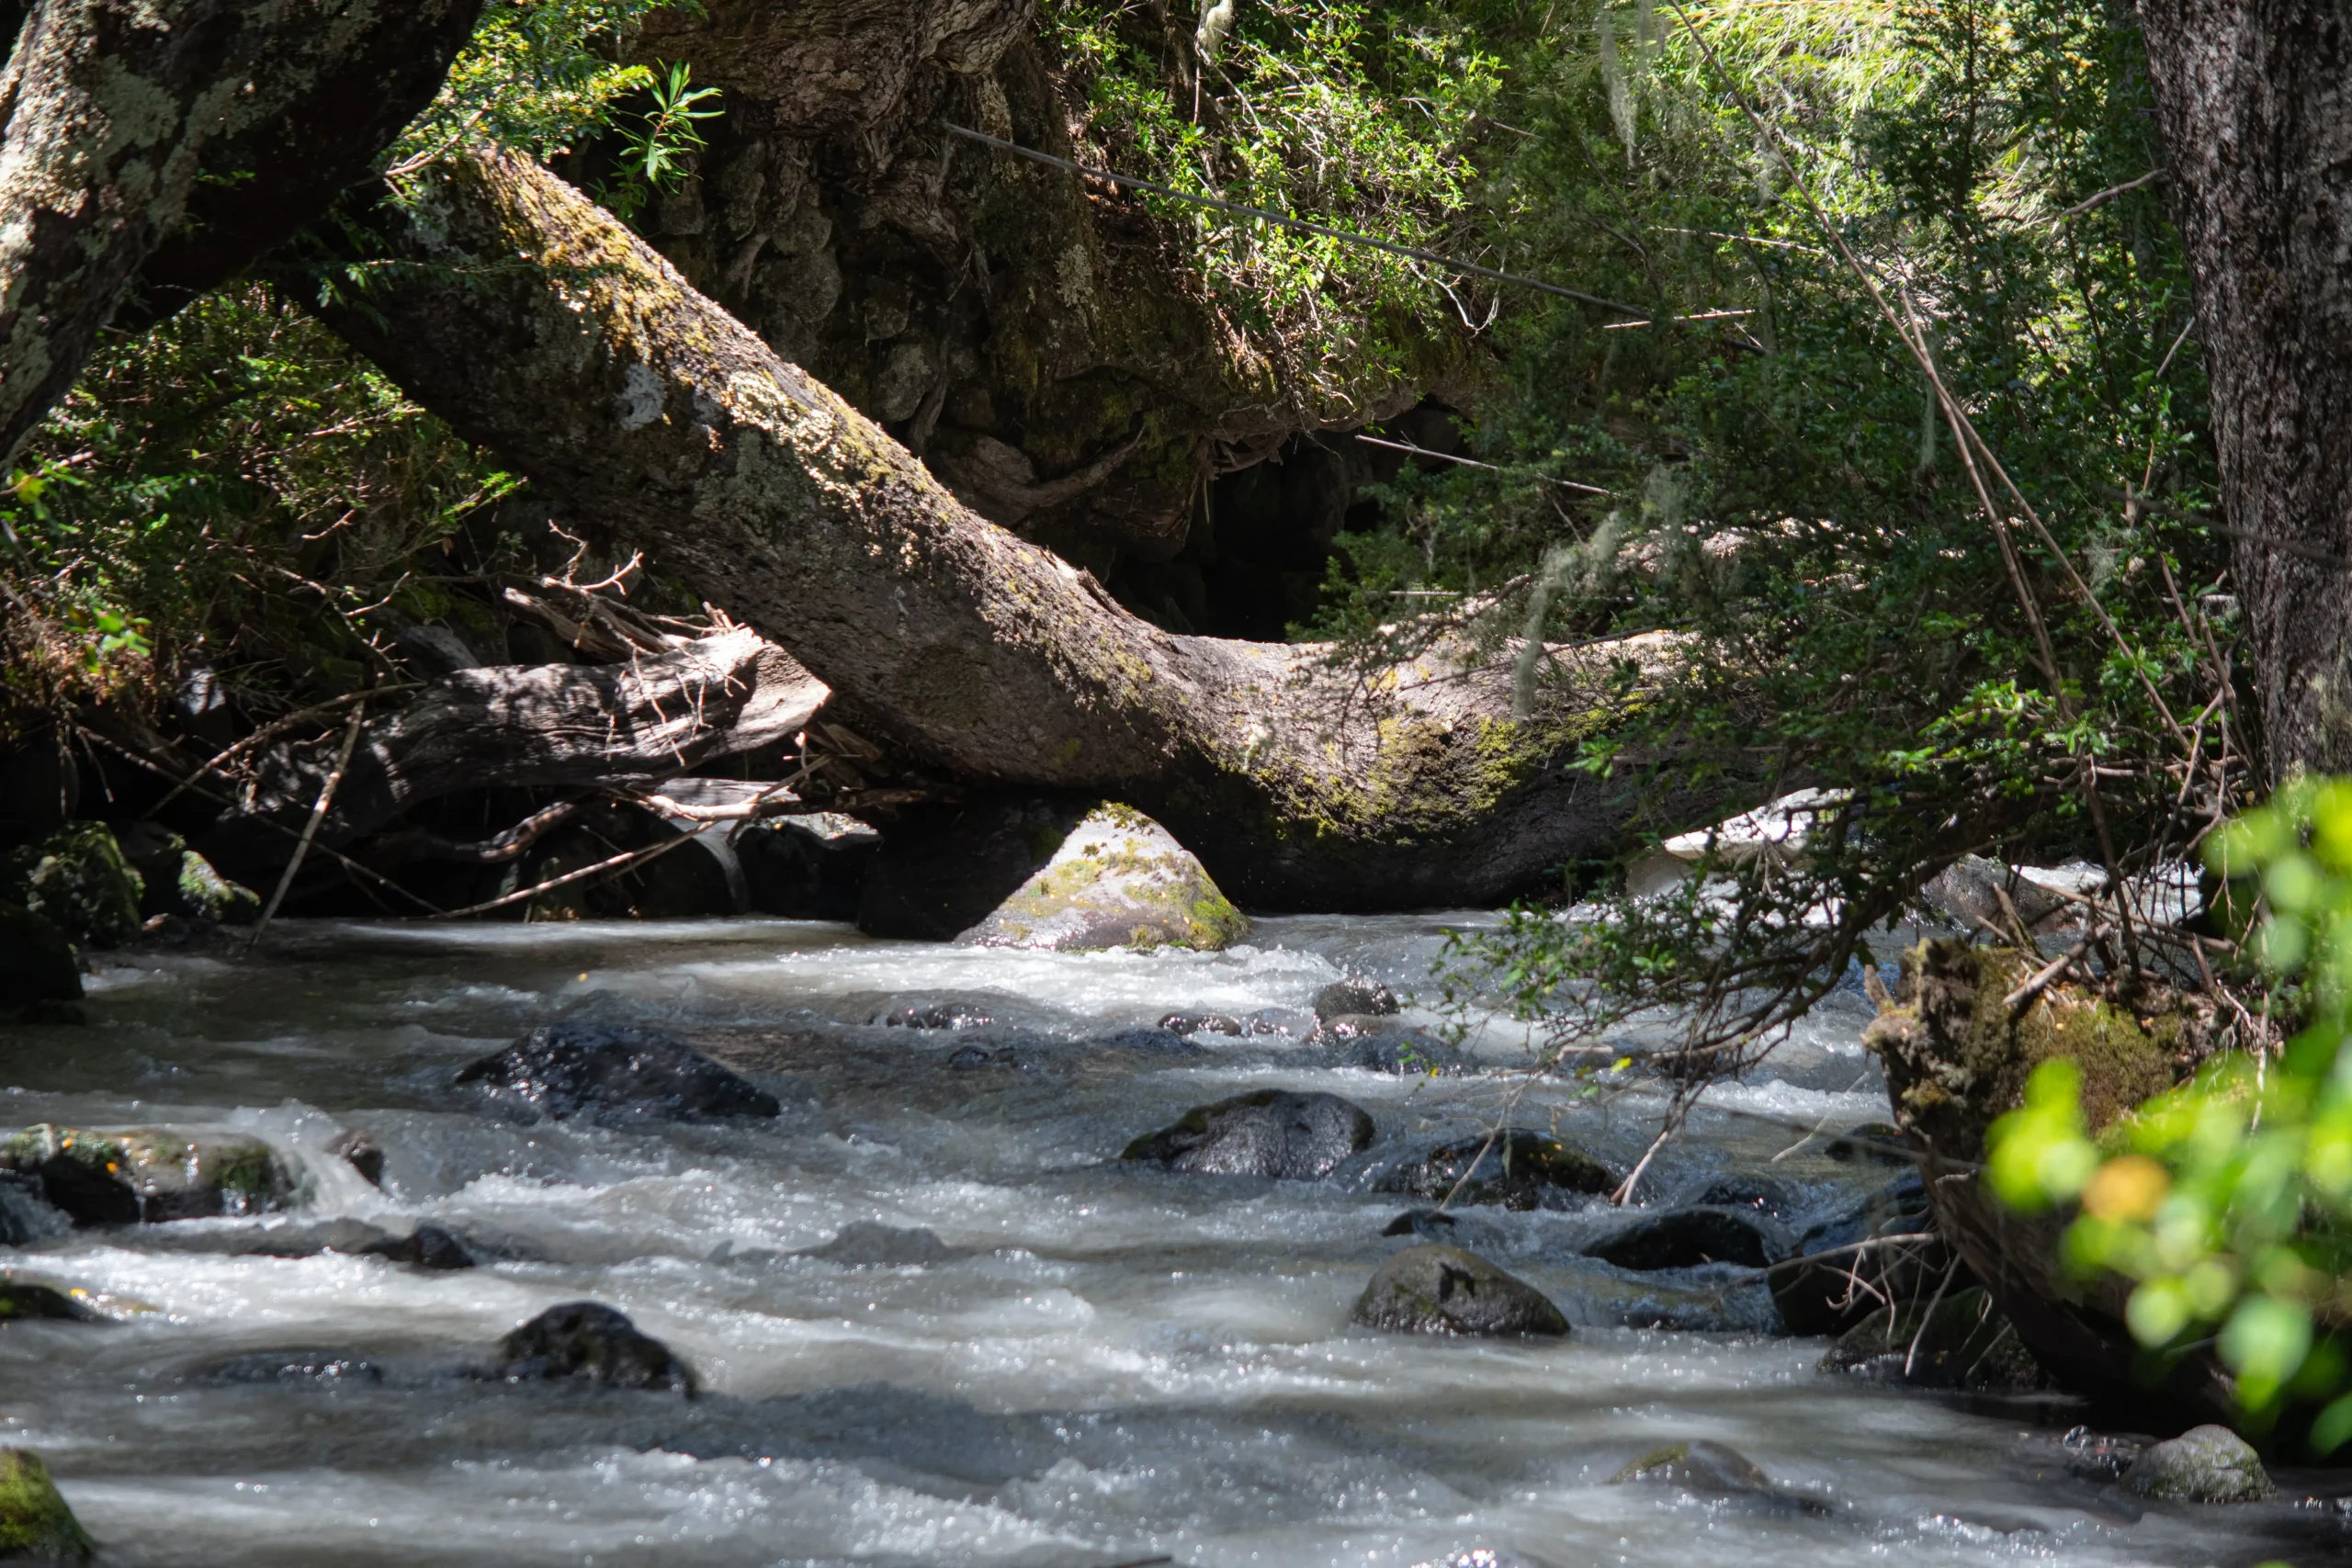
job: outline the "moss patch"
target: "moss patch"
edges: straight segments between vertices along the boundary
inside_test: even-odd
[[[0,1449],[0,1558],[78,1562],[90,1561],[96,1548],[55,1487],[43,1461],[34,1452],[18,1449]]]

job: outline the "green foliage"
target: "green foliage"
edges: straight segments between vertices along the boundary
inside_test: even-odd
[[[617,175],[598,190],[598,200],[626,220],[632,220],[653,192],[675,188],[686,177],[691,154],[706,144],[695,122],[718,118],[722,111],[716,102],[718,88],[692,88],[690,67],[682,62],[672,64],[665,74],[650,76],[647,87],[650,106],[634,122],[616,127],[622,148]]]
[[[2112,1271],[2135,1281],[2126,1314],[2132,1335],[2152,1350],[2176,1354],[2209,1340],[2235,1375],[2237,1395],[2255,1425],[2273,1420],[2286,1403],[2329,1400],[2312,1427],[2312,1447],[2325,1453],[2352,1439],[2352,1404],[2343,1333],[2352,1319],[2352,1053],[2343,1049],[2352,1028],[2352,782],[2300,781],[2207,841],[2208,865],[2232,885],[2225,905],[2254,916],[2254,945],[2275,998],[2283,992],[2305,1021],[2277,1060],[2242,1053],[2213,1062],[2190,1083],[2149,1102],[2094,1140],[2079,1106],[2080,1077],[2068,1061],[2047,1062],[2030,1082],[2026,1104],[1992,1127],[1986,1179],[2000,1200],[2028,1213],[2077,1204],[2062,1246],[2067,1266],[2084,1279]]]

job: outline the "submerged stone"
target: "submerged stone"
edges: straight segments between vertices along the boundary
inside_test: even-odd
[[[1755,1268],[1765,1266],[1780,1249],[1766,1234],[1755,1214],[1726,1209],[1695,1208],[1675,1211],[1642,1219],[1583,1248],[1585,1255],[1633,1271],[1643,1272],[1725,1263]]]
[[[111,830],[100,823],[77,821],[37,843],[11,852],[5,866],[6,886],[0,894],[51,921],[74,940],[100,947],[118,946],[139,933],[143,881],[125,858]]]
[[[1360,1325],[1390,1332],[1466,1337],[1565,1337],[1571,1331],[1564,1314],[1540,1291],[1476,1255],[1453,1246],[1431,1245],[1407,1248],[1391,1257],[1374,1274],[1353,1312],[1352,1321]]]
[[[1159,824],[1125,806],[1103,804],[1090,810],[1060,842],[1047,861],[982,919],[956,936],[959,944],[1069,951],[1170,947],[1219,951],[1248,935],[1249,923],[1216,887],[1199,861]]]
[[[424,1224],[406,1236],[387,1237],[359,1248],[361,1253],[436,1272],[469,1269],[476,1267],[473,1257],[459,1238],[441,1226]]]
[[[876,1015],[871,1021],[875,1025],[912,1029],[957,1031],[988,1025],[996,1021],[992,1015],[971,1004],[949,1002],[925,1005],[909,1005]]]
[[[536,1029],[502,1053],[476,1061],[458,1072],[457,1084],[478,1087],[493,1110],[516,1121],[579,1119],[613,1126],[778,1115],[779,1101],[732,1072],[667,1036],[645,1030],[589,1024],[562,1023]]]
[[[640,1332],[624,1314],[598,1303],[580,1302],[552,1307],[503,1337],[492,1376],[512,1382],[576,1379],[601,1387],[672,1392],[691,1397],[695,1390],[692,1371],[662,1344]]]
[[[1618,1178],[1596,1159],[1560,1141],[1525,1129],[1513,1129],[1498,1136],[1471,1138],[1442,1146],[1418,1160],[1397,1167],[1380,1180],[1379,1190],[1441,1202],[1499,1205],[1517,1212],[1539,1208],[1549,1194],[1605,1194],[1618,1186]]]
[[[1824,1516],[1833,1511],[1825,1501],[1777,1488],[1764,1472],[1745,1456],[1725,1445],[1703,1439],[1667,1444],[1631,1461],[1610,1478],[1610,1484],[1642,1483],[1670,1484],[1702,1498],[1744,1499]]]
[[[280,1207],[292,1196],[295,1182],[267,1144],[258,1139],[232,1135],[189,1138],[164,1130],[96,1132],[40,1123],[0,1143],[0,1169],[40,1178],[44,1199],[80,1224],[150,1223],[257,1213]]]
[[[338,1349],[295,1349],[245,1353],[216,1363],[207,1371],[217,1381],[232,1383],[344,1385],[382,1383],[385,1375],[381,1367],[360,1354]]]
[[[94,1557],[96,1548],[56,1488],[40,1457],[28,1450],[0,1447],[0,1561],[86,1562]]]
[[[2228,1427],[2207,1424],[2146,1449],[2122,1476],[2125,1488],[2143,1495],[2168,1500],[2211,1504],[2261,1500],[2274,1495],[2276,1488],[2253,1448]]]
[[[1288,1179],[1317,1179],[1328,1175],[1351,1156],[1369,1146],[1376,1134],[1373,1119],[1358,1106],[1333,1095],[1266,1089],[1193,1109],[1170,1127],[1134,1140],[1122,1154],[1121,1159],[1157,1162],[1174,1171]]]
[[[844,1224],[829,1242],[791,1255],[819,1259],[847,1267],[920,1267],[956,1260],[967,1255],[965,1250],[944,1244],[933,1231],[924,1227],[902,1228],[866,1220]]]

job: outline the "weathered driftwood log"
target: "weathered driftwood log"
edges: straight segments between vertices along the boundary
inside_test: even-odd
[[[5,460],[69,385],[140,269],[169,241],[177,299],[217,283],[313,216],[429,97],[481,8],[478,0],[43,0],[26,10],[0,92],[0,456]],[[216,176],[197,204],[198,226],[180,228],[200,174]]]
[[[1084,573],[971,513],[888,435],[694,288],[627,229],[553,175],[518,157],[481,152],[453,159],[372,212],[377,241],[397,259],[360,309],[330,311],[331,322],[429,409],[501,454],[576,516],[651,554],[658,570],[785,643],[871,728],[919,760],[968,780],[1085,792],[1134,803],[1171,827],[1236,899],[1262,908],[1390,908],[1496,897],[1532,886],[1564,860],[1608,851],[1635,807],[1635,786],[1574,767],[1577,743],[1610,719],[1620,661],[1657,664],[1673,645],[1656,637],[1559,656],[1564,698],[1547,717],[1512,723],[1510,660],[1484,668],[1436,654],[1368,678],[1329,666],[1325,649],[1170,636],[1124,612]],[[1669,820],[1677,801],[1648,799]]]
[[[1895,1120],[1922,1153],[1923,1173],[1938,1227],[2014,1325],[2018,1337],[2064,1386],[2161,1430],[2238,1419],[2227,1373],[2209,1349],[2191,1352],[2158,1378],[2123,1321],[2132,1282],[2111,1274],[2085,1282],[2064,1272],[2057,1245],[2066,1216],[2024,1216],[2001,1205],[1979,1182],[1986,1131],[1996,1117],[2021,1105],[2026,1079],[2043,1060],[2066,1055],[2083,1069],[2085,1112],[2096,1129],[2177,1083],[2198,1056],[2199,1022],[2167,998],[2150,997],[2145,1016],[2107,1000],[2052,987],[2014,1015],[2006,998],[2033,966],[2017,954],[1954,941],[1926,943],[1905,957],[1903,988],[1863,1036],[1883,1064]]]
[[[491,666],[446,675],[393,712],[366,721],[318,837],[330,845],[353,843],[416,805],[462,790],[505,786],[568,787],[651,783],[685,773],[712,760],[786,740],[807,725],[827,698],[826,687],[775,645],[741,627],[616,665]],[[198,840],[199,852],[233,878],[264,880],[283,863],[342,749],[341,734],[270,753],[244,800]]]

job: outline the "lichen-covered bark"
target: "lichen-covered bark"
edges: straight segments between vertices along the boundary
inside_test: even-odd
[[[0,137],[0,462],[5,462],[78,372],[95,335],[112,317],[136,275],[163,253],[153,276],[159,301],[173,305],[222,279],[315,215],[429,97],[480,9],[481,0],[42,0],[27,14],[0,89],[6,130]]]
[[[1460,670],[1433,656],[1366,684],[1323,669],[1320,649],[1170,636],[1118,609],[1084,572],[969,513],[899,444],[703,296],[638,239],[550,173],[491,152],[452,162],[420,180],[410,203],[377,209],[379,241],[400,259],[361,309],[334,310],[329,320],[425,406],[501,454],[583,520],[654,554],[658,568],[785,644],[868,727],[925,761],[968,779],[1083,791],[1134,804],[1168,824],[1237,899],[1261,907],[1389,908],[1495,897],[1532,885],[1563,859],[1602,851],[1633,810],[1627,787],[1564,766],[1577,724],[1510,724],[1509,669]],[[1611,658],[1663,656],[1664,640],[1637,641],[1567,659],[1595,675],[1584,725],[1604,717],[1598,674]]]
[[[2324,558],[2352,558],[2352,11],[2294,0],[2143,0],[2141,7],[2176,210],[2195,276],[2199,343],[2211,379],[2223,507],[2233,528],[2233,568],[2244,597],[2267,765],[2274,782],[2299,769],[2352,770],[2352,580]]]

